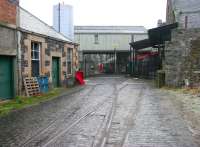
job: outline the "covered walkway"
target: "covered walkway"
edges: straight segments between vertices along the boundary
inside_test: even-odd
[[[130,56],[132,60],[131,65],[131,69],[130,71],[131,75],[144,77],[149,78],[155,77],[156,73],[156,71],[162,69],[162,63],[165,57],[165,41],[170,41],[171,39],[171,30],[176,28],[178,27],[178,23],[176,23],[172,24],[166,25],[148,30],[148,39],[141,40],[136,42],[131,42],[130,45]]]

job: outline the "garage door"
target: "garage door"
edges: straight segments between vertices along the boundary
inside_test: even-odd
[[[13,76],[12,65],[12,57],[4,56],[0,56],[0,99],[5,99],[12,98],[13,96],[13,81],[12,74]]]

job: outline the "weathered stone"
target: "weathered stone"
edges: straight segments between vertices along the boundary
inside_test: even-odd
[[[166,84],[170,86],[181,86],[184,82],[185,79],[188,79],[192,85],[193,85],[200,82],[200,80],[197,75],[198,74],[194,74],[194,71],[199,71],[200,69],[200,29],[191,29],[187,30],[177,30],[173,31],[172,36],[172,41],[166,43],[166,47],[165,60],[164,65],[163,65],[166,72]]]
[[[50,61],[45,61],[45,66],[50,66]]]

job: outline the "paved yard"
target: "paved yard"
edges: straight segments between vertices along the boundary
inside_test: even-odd
[[[73,94],[50,101],[34,107],[27,108],[21,111],[15,112],[3,118],[0,118],[0,146],[3,147],[52,147],[120,147],[198,147],[197,141],[190,130],[186,121],[182,118],[180,110],[176,108],[167,94],[153,87],[150,82],[146,81],[116,76],[112,77],[101,77],[91,78],[87,80],[87,84],[84,89]]]

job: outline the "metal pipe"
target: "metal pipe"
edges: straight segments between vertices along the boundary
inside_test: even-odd
[[[117,73],[117,56],[116,47],[114,50],[115,56],[114,54],[115,67],[115,73]]]
[[[61,13],[60,15],[61,11],[60,13],[61,9],[60,6],[60,2],[58,6],[58,12],[59,10],[58,15],[58,32],[60,32],[61,27],[60,29],[60,24],[61,18],[60,17]]]
[[[130,45],[130,55],[129,56],[130,62],[128,68],[129,66],[129,74],[131,75],[132,74],[132,70],[130,66],[130,64],[131,66],[133,61],[131,60],[133,60],[132,55],[132,47]]]
[[[84,58],[84,66],[85,76],[86,79],[87,75],[87,70],[86,67],[87,69],[86,60],[86,56],[87,55],[83,54]]]
[[[21,33],[19,28],[20,26],[20,18],[19,9],[20,9],[18,4],[20,3],[17,1],[15,2],[17,2],[16,5],[17,12],[16,17],[17,15],[16,23],[17,29],[16,33],[18,34],[16,34],[17,38],[17,61],[16,59],[17,63],[17,84],[16,82],[17,86],[17,95],[21,95],[22,93],[22,80],[23,82],[22,78],[22,74],[21,67],[22,66],[21,63]]]
[[[136,74],[136,51],[133,47],[133,51],[131,52],[133,52],[134,64],[133,63],[134,67],[133,73]]]

